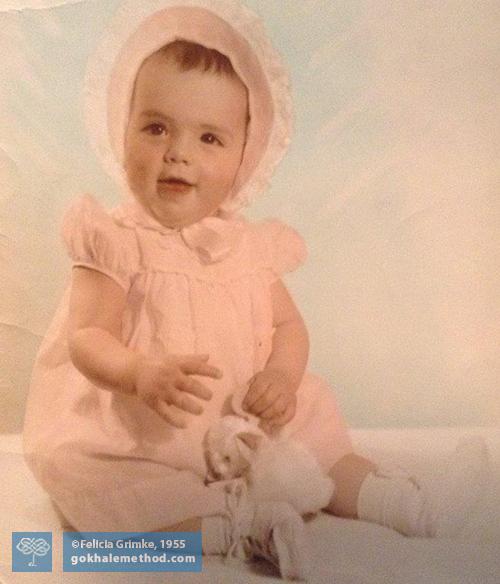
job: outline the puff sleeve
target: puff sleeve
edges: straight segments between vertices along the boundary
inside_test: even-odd
[[[305,243],[303,239],[295,229],[277,220],[270,220],[259,224],[256,235],[259,241],[258,246],[260,249],[260,257],[262,264],[274,274],[275,278],[279,278],[286,273],[294,271],[304,263],[307,257],[307,251]]]
[[[116,224],[110,215],[89,195],[85,195],[72,205],[66,213],[63,221],[62,234],[70,257],[73,261],[73,265],[87,267],[98,271],[113,279],[126,291],[128,291],[136,263],[136,252],[131,231]]]

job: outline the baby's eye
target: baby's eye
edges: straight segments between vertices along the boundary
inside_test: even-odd
[[[167,131],[165,126],[162,124],[157,123],[153,123],[146,126],[145,131],[150,134],[155,136],[159,136],[164,134]]]
[[[221,141],[218,137],[211,133],[207,133],[202,135],[201,139],[204,143],[211,144],[217,144],[221,146],[224,144]]]

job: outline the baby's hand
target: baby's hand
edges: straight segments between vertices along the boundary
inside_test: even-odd
[[[294,417],[296,409],[296,388],[292,381],[284,370],[268,368],[258,373],[250,380],[249,389],[242,403],[244,410],[262,419],[260,425],[265,431],[270,431],[287,423]]]
[[[162,361],[145,359],[139,361],[135,372],[135,383],[136,395],[165,420],[178,428],[185,428],[187,424],[186,416],[177,411],[177,408],[194,415],[200,415],[203,411],[203,407],[187,394],[190,394],[206,401],[210,400],[213,392],[191,376],[196,375],[217,379],[222,378],[222,371],[208,364],[209,355],[171,355]]]

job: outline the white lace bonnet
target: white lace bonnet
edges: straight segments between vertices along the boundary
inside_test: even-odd
[[[89,62],[85,86],[85,117],[92,144],[105,169],[129,195],[130,193],[123,170],[124,138],[135,77],[144,59],[166,44],[178,39],[194,42],[219,51],[229,57],[235,70],[247,87],[249,95],[250,122],[243,160],[231,195],[221,208],[231,214],[249,203],[266,188],[275,168],[285,153],[290,141],[292,112],[288,76],[279,56],[269,42],[261,20],[236,0],[129,0],[123,3],[111,22],[96,52]]]

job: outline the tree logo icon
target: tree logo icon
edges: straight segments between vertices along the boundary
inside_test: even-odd
[[[32,567],[36,566],[36,556],[45,556],[51,549],[50,544],[43,538],[33,538],[23,537],[16,546],[16,547],[20,552],[26,555],[32,554],[32,560],[28,564],[28,566]]]
[[[52,571],[52,533],[38,532],[12,532],[12,570],[26,572],[45,572]]]

